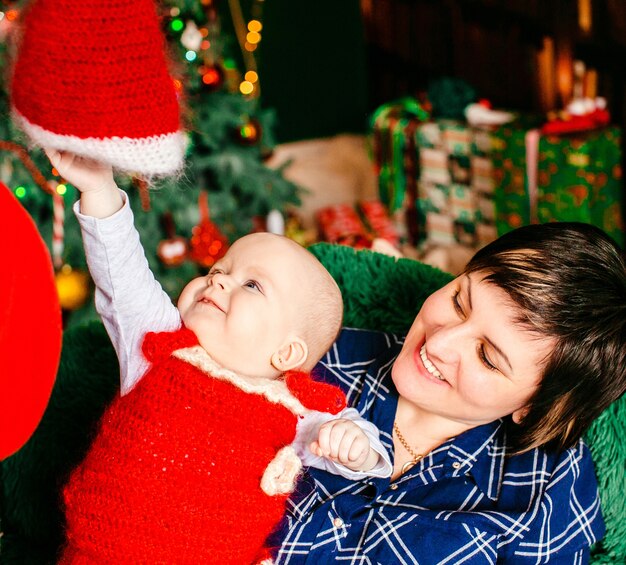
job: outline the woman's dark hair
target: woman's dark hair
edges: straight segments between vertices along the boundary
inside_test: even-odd
[[[549,336],[555,340],[555,346],[544,362],[541,382],[530,403],[528,412],[519,424],[511,426],[513,449],[519,453],[538,446],[561,449],[574,445],[598,415],[626,390],[626,269],[623,257],[615,242],[601,230],[586,223],[563,222],[525,226],[509,232],[477,252],[465,268],[465,273],[478,273],[487,281],[504,290],[519,308],[517,323],[541,336]]]

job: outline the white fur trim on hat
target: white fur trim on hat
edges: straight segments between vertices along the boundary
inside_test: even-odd
[[[142,138],[117,137],[107,138],[80,138],[76,136],[59,134],[46,130],[30,121],[13,107],[13,118],[22,130],[37,144],[42,146],[70,152],[110,164],[114,169],[151,176],[171,175],[183,169],[185,152],[188,142],[186,134],[181,131]]]

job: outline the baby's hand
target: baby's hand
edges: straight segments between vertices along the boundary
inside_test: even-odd
[[[62,177],[73,185],[81,192],[80,209],[82,214],[99,218],[107,218],[122,208],[124,203],[113,177],[112,166],[97,161],[82,157],[72,153],[48,148],[44,150],[52,165]]]
[[[52,165],[64,179],[76,187],[81,193],[101,190],[105,189],[116,188],[114,180],[111,166],[101,162],[93,160],[65,151],[60,151],[48,148],[45,151]]]
[[[344,419],[336,419],[325,423],[320,428],[317,441],[311,443],[310,448],[313,454],[324,457],[341,464],[355,471],[369,471],[378,463],[379,455],[370,446],[369,439],[360,427],[352,421]]]

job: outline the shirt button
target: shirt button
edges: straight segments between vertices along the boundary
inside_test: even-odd
[[[335,528],[340,528],[344,525],[344,521],[340,518],[338,517],[333,520],[333,524]]]
[[[461,463],[459,462],[454,462],[452,465],[453,468],[455,469],[459,469],[461,467]]]
[[[391,484],[389,488],[391,489],[389,490],[396,490],[398,489],[398,485],[394,483],[395,484]]]

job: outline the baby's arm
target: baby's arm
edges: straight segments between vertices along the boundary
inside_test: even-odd
[[[337,415],[312,411],[299,421],[296,437],[293,446],[305,465],[326,470],[352,480],[358,480],[365,476],[386,477],[391,475],[392,467],[388,453],[380,441],[378,429],[370,422],[362,418],[354,408],[347,408]]]
[[[136,229],[126,195],[116,186],[109,166],[64,152],[46,151],[52,164],[66,180],[75,185],[81,193],[80,203],[75,204],[74,209],[81,228],[88,266],[96,287],[95,304],[115,348],[120,364],[121,394],[128,392],[146,370],[148,365],[141,352],[141,343],[146,331],[163,331],[179,329],[181,323],[179,313],[150,270]]]

